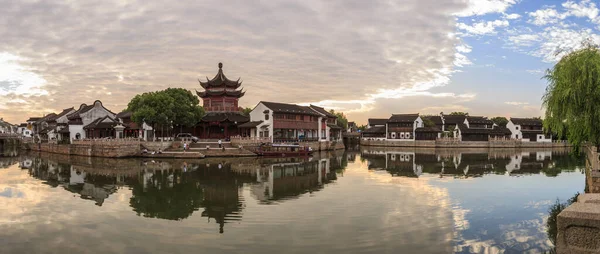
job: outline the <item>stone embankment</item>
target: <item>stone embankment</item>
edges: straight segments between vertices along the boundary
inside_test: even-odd
[[[557,253],[600,253],[600,160],[597,147],[589,146],[585,148],[586,156],[586,181],[587,193],[579,195],[576,202],[566,208],[558,215],[557,222],[557,230],[556,249]]]
[[[525,142],[518,140],[504,140],[482,141],[462,141],[451,139],[429,140],[417,140],[413,141],[409,140],[392,140],[363,139],[359,142],[361,146],[393,147],[412,147],[457,148],[457,147],[464,148],[547,148],[570,147],[570,144],[563,142]]]
[[[71,155],[87,156],[92,157],[108,157],[113,158],[134,157],[140,153],[140,142],[136,140],[83,140],[79,141],[74,141],[73,144],[34,143],[29,144],[29,148],[34,151]]]
[[[311,147],[313,151],[331,151],[336,150],[345,149],[345,146],[342,140],[337,141],[323,141],[299,142],[300,145],[307,146]],[[233,147],[237,147],[241,145],[243,147],[251,151],[255,151],[261,143],[270,142],[267,138],[262,140],[258,139],[232,139],[231,144]]]

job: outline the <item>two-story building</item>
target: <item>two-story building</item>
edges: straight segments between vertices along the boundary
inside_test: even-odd
[[[334,141],[338,141],[342,139],[342,128],[337,125],[337,116],[329,112],[323,108],[314,105],[310,105],[309,108],[310,108],[321,116],[322,121],[326,122],[324,133],[321,135],[327,140]]]
[[[546,135],[543,127],[543,123],[541,119],[535,118],[510,118],[507,127],[512,133],[511,138],[523,141],[538,142],[552,142],[552,135]]]
[[[386,118],[369,118],[367,124],[367,128],[366,130],[362,132],[362,137],[366,139],[385,139],[386,137],[386,126],[388,119]]]
[[[17,133],[17,128],[13,125],[3,120],[3,118],[0,118],[0,133],[13,134]]]
[[[133,112],[125,110],[117,114],[116,117],[117,119],[124,128],[124,138],[140,138],[146,141],[152,141],[154,138],[154,131],[152,127],[144,122],[143,122],[141,126],[132,120]]]
[[[250,121],[246,123],[239,125],[240,131],[246,133],[247,136],[252,137],[267,138],[273,142],[323,141],[334,140],[341,139],[341,128],[335,124],[337,117],[324,109],[313,105],[309,106],[304,106],[292,104],[260,101],[250,113]]]
[[[403,140],[415,140],[415,129],[423,127],[423,120],[419,116],[419,114],[393,114],[388,120],[386,124],[386,138],[394,140],[396,139]]]
[[[322,120],[322,116],[309,107],[292,104],[269,102],[260,101],[250,113],[250,122],[240,126],[240,128],[249,128],[251,137],[269,138],[273,142],[282,142],[315,141],[320,140],[325,138],[326,122]],[[251,124],[254,126],[249,126]]]

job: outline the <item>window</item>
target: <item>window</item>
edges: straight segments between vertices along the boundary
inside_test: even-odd
[[[264,120],[269,120],[269,115],[270,114],[266,113],[264,118],[266,119]],[[276,114],[276,116],[277,116],[277,115]]]
[[[519,126],[514,127],[517,129],[515,130],[519,130]]]

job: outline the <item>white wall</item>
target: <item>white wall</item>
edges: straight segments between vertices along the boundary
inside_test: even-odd
[[[521,140],[523,136],[522,137],[521,129],[520,125],[516,125],[511,121],[509,120],[506,127],[511,131],[511,138],[513,139],[517,139]],[[517,137],[518,134],[518,139]]]
[[[250,121],[263,121],[261,124],[256,127],[256,132],[264,130],[261,126],[268,126],[269,134],[268,138],[269,137],[272,141],[273,133],[273,111],[265,106],[264,104],[260,103],[255,106],[255,107],[250,113]],[[269,112],[269,120],[265,119],[265,115],[263,112],[266,110],[270,111]],[[259,136],[258,133],[255,133],[256,136]]]
[[[77,125],[69,124],[68,128],[69,128],[70,135],[70,139],[71,141],[76,139],[76,134],[79,133],[81,138],[81,139],[86,138],[86,137],[85,133],[83,129],[83,125]]]

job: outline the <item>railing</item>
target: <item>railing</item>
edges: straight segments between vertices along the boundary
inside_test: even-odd
[[[240,111],[239,107],[224,107],[215,106],[211,107],[204,107],[205,111],[210,112],[208,111],[217,112],[238,112]]]
[[[93,139],[86,139],[72,140],[72,144],[124,144],[140,144],[141,140],[142,139],[136,138],[124,138],[120,139],[108,138],[97,138]]]
[[[248,137],[234,136],[230,138],[232,142],[233,141],[249,141],[266,142],[270,142],[270,138],[268,137]]]
[[[318,138],[305,138],[301,139],[295,138],[273,138],[273,142],[276,143],[286,143],[295,142],[293,143],[300,142],[313,142],[318,141]]]

